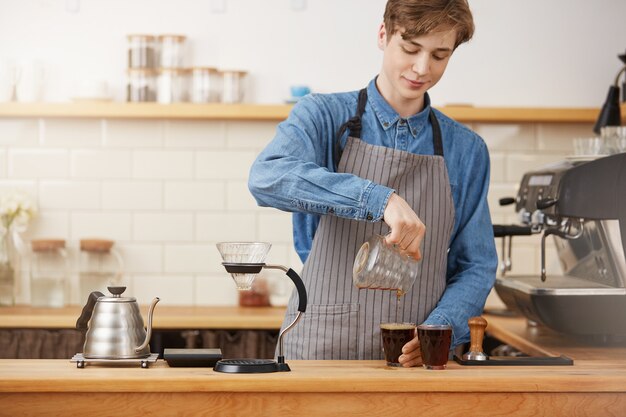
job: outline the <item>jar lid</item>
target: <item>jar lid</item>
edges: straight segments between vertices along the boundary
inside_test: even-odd
[[[37,239],[31,241],[31,247],[34,252],[43,252],[56,250],[65,248],[65,240],[61,239]]]
[[[130,34],[126,36],[128,40],[137,39],[142,39],[151,41],[155,39],[155,37],[154,35],[142,34]]]
[[[161,41],[165,39],[173,39],[177,41],[177,42],[181,42],[185,41],[186,37],[185,35],[175,34],[162,34],[158,36],[158,40]]]
[[[222,69],[217,71],[224,74],[230,73],[228,74],[237,74],[242,76],[247,74],[247,71],[243,70],[229,69]]]
[[[156,69],[139,67],[137,68],[127,68],[127,72],[130,74],[138,74],[149,75],[153,75],[156,73]]]
[[[177,74],[183,74],[190,73],[192,69],[180,67],[161,67],[156,70],[159,73],[167,73],[169,72]]]
[[[213,67],[193,66],[195,67],[191,67],[192,72],[201,71],[214,72],[218,72],[217,68]]]
[[[105,253],[110,251],[115,241],[103,239],[80,239],[80,249],[81,251],[101,253]]]

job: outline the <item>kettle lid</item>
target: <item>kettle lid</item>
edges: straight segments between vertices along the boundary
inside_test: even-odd
[[[121,294],[125,291],[127,287],[123,286],[107,286],[108,291],[113,295],[111,296],[103,296],[98,298],[98,302],[136,302],[136,298],[132,297],[122,297]]]

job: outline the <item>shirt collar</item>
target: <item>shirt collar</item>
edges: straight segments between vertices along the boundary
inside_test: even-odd
[[[376,86],[376,77],[367,86],[368,101],[384,130],[387,130],[397,123],[400,118],[399,114],[392,108],[379,92]],[[415,137],[424,127],[428,121],[428,116],[431,109],[429,95],[425,92],[424,99],[424,109],[418,113],[413,115],[406,119],[410,128],[409,131]]]

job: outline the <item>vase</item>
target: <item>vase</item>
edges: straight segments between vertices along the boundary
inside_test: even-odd
[[[12,235],[9,231],[5,231],[0,236],[0,306],[11,306],[15,304],[15,290],[16,282],[15,253],[16,253],[13,240]]]

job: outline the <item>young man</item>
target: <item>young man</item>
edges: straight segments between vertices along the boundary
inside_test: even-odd
[[[497,259],[487,201],[489,174],[489,158],[486,146],[478,135],[431,107],[427,91],[440,80],[456,47],[470,39],[474,29],[472,17],[466,0],[389,0],[378,35],[378,46],[383,52],[382,71],[365,89],[355,92],[307,96],[296,105],[287,120],[278,125],[276,137],[259,156],[251,168],[249,188],[259,204],[293,212],[294,245],[304,264],[302,277],[308,292],[309,305],[303,319],[285,338],[285,356],[289,359],[382,359],[379,323],[393,321],[452,325],[454,346],[469,340],[468,318],[481,314],[485,300],[494,282]],[[387,243],[396,245],[407,254],[420,260],[420,272],[412,289],[400,301],[389,291],[360,291],[352,284],[352,266],[359,247],[373,234],[386,235]],[[400,361],[403,366],[421,365],[419,342],[415,339],[405,344]],[[297,302],[292,296],[283,327],[295,318]]]

